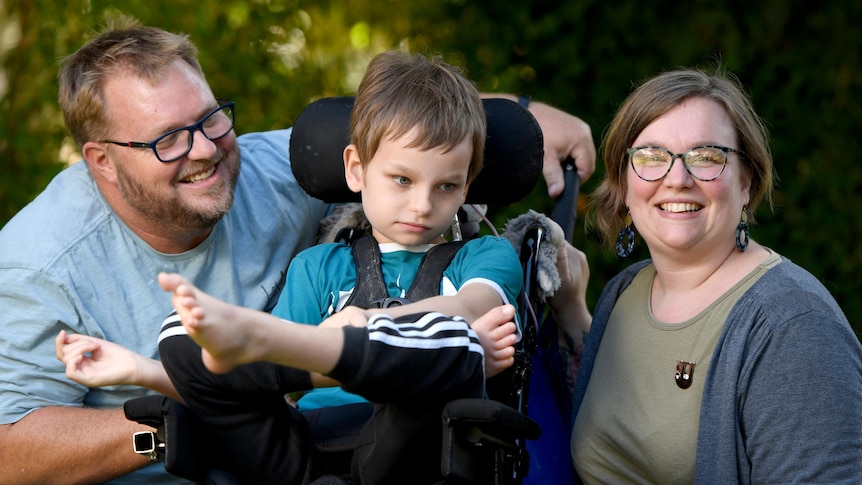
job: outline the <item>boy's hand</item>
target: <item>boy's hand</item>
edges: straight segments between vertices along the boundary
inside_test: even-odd
[[[150,360],[118,345],[101,339],[77,334],[68,335],[65,331],[61,331],[55,339],[55,349],[57,358],[66,365],[66,376],[77,383],[90,387],[99,387],[120,384],[131,384],[138,385],[137,379],[140,372],[140,365],[147,365],[146,361]]]
[[[514,364],[514,345],[517,341],[516,326],[514,319],[514,307],[510,305],[502,305],[492,309],[471,324],[471,328],[476,332],[484,351],[485,373],[486,378],[493,377]]]
[[[322,327],[333,327],[338,328],[350,325],[350,326],[365,327],[371,314],[367,311],[355,306],[347,306],[338,312],[325,319],[320,325]]]

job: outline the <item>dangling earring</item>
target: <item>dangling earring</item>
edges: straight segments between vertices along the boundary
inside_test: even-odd
[[[625,225],[619,232],[616,242],[616,252],[618,256],[623,258],[629,256],[633,250],[635,242],[635,234],[632,228],[632,219],[629,211],[625,218]],[[625,242],[625,248],[623,245]]]
[[[742,209],[741,220],[738,225],[736,231],[736,237],[735,241],[737,249],[741,252],[745,251],[749,242],[749,237],[750,235],[748,223],[748,211],[747,206]]]

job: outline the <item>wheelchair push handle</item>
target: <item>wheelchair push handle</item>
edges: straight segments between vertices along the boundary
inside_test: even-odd
[[[574,228],[577,217],[577,209],[580,180],[575,165],[574,159],[570,157],[561,162],[563,167],[565,187],[563,191],[557,198],[550,218],[562,227],[566,241],[572,242]]]

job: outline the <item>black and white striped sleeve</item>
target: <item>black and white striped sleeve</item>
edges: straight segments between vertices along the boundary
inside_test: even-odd
[[[445,316],[434,311],[395,318],[379,314],[372,317],[366,327],[344,327],[345,341],[341,357],[329,376],[341,382],[344,389],[360,395],[373,402],[416,406],[437,405],[462,397],[482,397],[484,390],[484,374],[483,351],[477,335],[462,318]]]

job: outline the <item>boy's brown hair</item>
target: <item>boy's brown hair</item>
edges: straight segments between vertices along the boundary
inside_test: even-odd
[[[465,78],[460,70],[444,62],[440,56],[411,55],[396,51],[388,51],[378,55],[370,62],[357,93],[351,117],[350,136],[364,167],[373,156],[384,138],[397,139],[415,128],[418,132],[410,147],[425,150],[441,147],[449,150],[467,138],[472,142],[472,156],[466,181],[471,182],[482,168],[486,133],[486,118],[481,98],[474,84]]]

